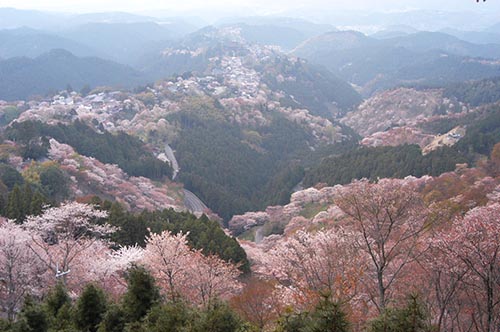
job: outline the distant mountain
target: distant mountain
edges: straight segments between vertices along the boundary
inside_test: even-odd
[[[64,90],[69,83],[74,89],[80,89],[87,84],[92,87],[101,86],[131,87],[142,82],[141,75],[130,67],[93,57],[77,57],[65,50],[53,50],[34,59],[23,57],[7,59],[0,62],[0,99],[7,100],[25,99],[34,95],[44,95],[51,91]]]
[[[241,29],[241,35],[247,40],[251,42],[263,45],[275,45],[280,47],[284,50],[290,50],[294,48],[309,37],[301,31],[293,28],[271,25],[250,25],[242,23],[234,26]]]
[[[10,29],[22,27],[24,26],[33,28],[42,29],[49,27],[52,27],[58,24],[64,17],[63,15],[59,15],[51,14],[43,12],[31,10],[20,10],[12,8],[0,8],[0,29]]]
[[[234,26],[227,26],[222,28],[208,27],[200,30],[190,35],[161,52],[151,53],[142,59],[140,68],[150,80],[168,77],[174,74],[188,76],[192,73],[199,75],[208,75],[219,76],[223,71],[222,62],[228,58],[238,58],[243,66],[255,72],[273,91],[284,91],[288,96],[283,102],[291,106],[308,108],[313,114],[325,117],[330,117],[340,109],[345,110],[357,105],[361,100],[360,95],[346,82],[323,68],[319,68],[305,61],[298,60],[268,48],[260,46],[246,39],[242,30]]]
[[[4,58],[19,57],[23,56],[32,58],[48,52],[53,49],[64,49],[78,56],[95,56],[99,55],[98,51],[92,49],[86,46],[71,40],[41,31],[28,28],[17,28],[19,29],[0,30],[0,57]]]
[[[404,25],[395,25],[393,26],[389,26],[382,30],[370,35],[370,37],[378,39],[386,39],[390,38],[406,36],[410,34],[416,33],[419,31],[418,30],[410,26]]]
[[[486,29],[485,28],[485,32],[496,33],[500,33],[500,22],[497,23],[491,26]]]
[[[214,24],[217,26],[244,24],[252,26],[272,26],[292,29],[300,32],[309,38],[330,31],[336,30],[335,26],[328,24],[319,24],[298,18],[288,17],[262,16],[256,16],[252,17],[242,17],[226,18],[218,21]]]
[[[176,37],[180,37],[193,32],[198,29],[197,25],[183,18],[177,17],[167,17],[163,18],[139,15],[120,12],[106,12],[102,13],[95,13],[83,14],[71,16],[70,20],[66,24],[67,27],[76,27],[89,24],[134,24],[155,23],[168,30],[171,35]],[[135,28],[142,28],[136,25]]]
[[[474,58],[500,58],[500,45],[478,45],[466,42],[442,33],[421,32],[382,40],[368,37],[358,32],[348,31],[329,33],[309,39],[293,51],[294,55],[307,59],[313,63],[323,65],[339,76],[362,87],[365,94],[369,94],[375,91],[403,84],[422,84],[433,85],[472,79],[478,79],[495,76],[500,68],[500,62]]]
[[[129,23],[152,22],[156,20],[152,17],[122,12],[101,12],[99,13],[87,13],[83,14],[73,15],[71,17],[72,24],[76,26],[91,23],[120,23],[125,24]]]
[[[134,23],[89,23],[69,29],[61,33],[61,36],[70,39],[106,54],[108,58],[122,63],[131,64],[148,49],[148,45],[172,39],[176,36],[173,32],[163,26],[153,22],[136,22]]]
[[[498,32],[478,31],[465,31],[453,29],[445,29],[440,32],[442,32],[454,36],[460,39],[471,43],[478,44],[500,44],[500,29]]]
[[[386,41],[388,47],[402,47],[414,52],[423,52],[437,50],[443,51],[450,54],[463,56],[492,58],[500,58],[500,44],[495,44],[481,45],[475,44],[461,40],[455,37],[444,33],[434,32],[419,32],[405,36],[393,38]]]
[[[444,29],[448,27],[460,27],[461,29],[474,31],[483,29],[495,23],[498,16],[493,13],[487,14],[480,10],[462,11],[458,11],[453,8],[448,8],[445,10],[407,10],[399,11],[395,10],[389,11],[376,10],[370,11],[363,10],[355,11],[329,10],[324,8],[316,14],[319,17],[324,17],[328,19],[328,22],[333,22],[339,28],[347,29],[347,27],[359,27],[366,31],[375,28],[378,30],[393,26],[409,26],[421,31],[436,31]],[[297,12],[293,15],[303,15],[303,13]],[[418,0],[417,3],[423,0]]]

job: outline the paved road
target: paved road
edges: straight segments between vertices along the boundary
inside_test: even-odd
[[[186,206],[192,213],[201,212],[201,213],[205,212],[208,208],[197,196],[188,190],[184,188],[184,202]]]
[[[179,166],[174,153],[173,152],[172,148],[167,144],[165,144],[165,154],[167,158],[170,162],[170,164],[173,170],[173,173],[172,180],[175,180],[176,177],[179,172]]]
[[[184,188],[184,202],[189,211],[193,213],[204,213],[208,208],[195,194]],[[171,147],[167,144],[165,144],[165,154],[167,158],[170,162],[173,172],[172,180],[176,180],[175,179],[180,170],[179,166],[174,153]]]

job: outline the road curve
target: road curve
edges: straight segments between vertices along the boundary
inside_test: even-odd
[[[186,189],[184,189],[184,202],[189,211],[193,213],[198,213],[196,212],[202,213],[207,212],[208,208],[195,194]]]
[[[180,169],[174,153],[171,147],[167,144],[165,144],[165,154],[170,163],[171,166],[173,170],[173,173],[172,180],[175,180],[176,177],[179,172]]]

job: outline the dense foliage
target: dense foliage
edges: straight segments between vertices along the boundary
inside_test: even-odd
[[[69,84],[76,89],[80,89],[86,85],[97,86],[107,85],[124,86],[132,86],[141,81],[140,74],[131,68],[114,62],[95,58],[79,58],[64,50],[59,49],[51,51],[33,59],[23,57],[0,60],[0,99],[9,100],[27,99],[35,95],[45,95],[50,92],[62,90]]]
[[[444,95],[447,97],[453,97],[472,106],[478,106],[496,102],[500,100],[500,77],[496,77],[494,78],[477,81],[465,82],[450,85],[445,88]]]
[[[437,175],[454,170],[457,163],[468,163],[472,165],[481,157],[490,155],[495,145],[500,142],[500,113],[497,106],[494,105],[485,109],[455,121],[441,120],[424,125],[426,129],[438,132],[445,132],[459,125],[467,125],[467,133],[454,147],[442,147],[423,156],[419,147],[415,145],[408,145],[392,147],[358,148],[332,157],[326,158],[306,172],[304,184],[310,186],[322,182],[331,185],[348,183],[355,179],[367,178],[372,179],[393,177],[400,178],[410,175],[419,177],[423,175]]]
[[[182,170],[180,177],[187,188],[195,193],[209,206],[222,217],[227,220],[234,214],[257,209],[273,204],[285,204],[292,189],[302,179],[302,171],[292,161],[297,154],[308,150],[307,143],[310,139],[309,135],[299,126],[279,116],[277,116],[269,126],[255,128],[255,141],[251,143],[240,128],[214,120],[202,120],[196,114],[178,114],[176,119],[183,129],[175,144],[178,160]]]
[[[324,68],[319,68],[301,61],[297,61],[293,62],[286,58],[278,58],[275,59],[274,68],[284,76],[291,76],[297,78],[294,80],[279,81],[274,73],[269,73],[264,77],[264,81],[274,90],[280,90],[284,91],[295,99],[288,98],[284,100],[284,105],[288,105],[295,107],[305,107],[313,114],[328,118],[332,117],[341,110],[345,111],[356,107],[361,101],[361,96],[346,82],[337,77]]]
[[[25,148],[34,145],[39,147],[46,152],[49,144],[43,138],[50,137],[56,139],[58,142],[70,145],[79,153],[86,156],[94,157],[104,163],[116,164],[131,176],[142,176],[154,179],[159,179],[165,176],[171,177],[172,171],[170,166],[166,163],[159,160],[150,152],[146,148],[142,141],[123,132],[114,135],[106,131],[99,133],[95,132],[92,128],[77,120],[73,124],[67,125],[60,124],[56,126],[49,125],[39,122],[28,121],[19,123],[13,123],[7,130],[6,135],[11,139],[22,144]],[[42,153],[37,153],[34,155],[29,154],[24,157],[38,158]]]
[[[180,301],[176,302],[165,301],[160,295],[154,280],[146,270],[140,267],[131,267],[127,273],[128,290],[118,301],[114,301],[98,287],[92,284],[88,284],[78,298],[72,302],[64,285],[60,283],[40,302],[27,296],[23,307],[15,322],[0,321],[0,332],[25,332],[29,331],[38,332],[56,332],[71,331],[92,332],[173,331],[199,332],[210,331],[215,332],[250,331],[250,327],[225,303],[216,301],[205,308],[199,308]]]
[[[318,166],[307,171],[304,181],[305,186],[311,186],[321,182],[330,185],[350,183],[354,179],[368,178],[374,180],[378,178],[391,178],[389,177],[402,178],[411,175],[419,177],[423,175],[438,175],[445,172],[454,170],[457,163],[462,163],[468,161],[461,154],[450,148],[442,148],[432,152],[424,156],[418,146],[414,145],[404,145],[395,147],[378,147],[374,148],[362,147],[338,156],[324,159]]]
[[[494,145],[500,141],[500,110],[498,105],[495,105],[488,109],[482,117],[476,121],[468,125],[466,135],[456,144],[455,149],[460,153],[468,155],[471,160],[476,154],[489,155],[493,149]]]
[[[115,203],[101,202],[97,201],[99,204],[109,212],[108,223],[119,228],[117,232],[113,234],[112,239],[118,245],[126,246],[135,245],[145,246],[146,237],[151,233],[160,233],[167,230],[176,234],[181,232],[188,235],[187,238],[191,247],[202,250],[205,255],[210,255],[214,254],[227,261],[238,264],[240,268],[243,272],[250,272],[250,267],[245,252],[241,247],[235,238],[228,237],[217,222],[209,220],[205,215],[198,219],[192,214],[183,212],[179,213],[171,209],[167,210],[151,212],[145,211],[139,214],[133,214],[123,210],[121,206]]]

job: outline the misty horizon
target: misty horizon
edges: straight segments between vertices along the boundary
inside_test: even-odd
[[[370,1],[366,0],[349,1],[343,0],[334,2],[322,0],[313,0],[305,3],[297,0],[287,1],[282,0],[266,1],[258,0],[249,5],[244,1],[231,1],[223,0],[209,1],[193,0],[185,1],[181,4],[159,4],[155,1],[118,1],[114,0],[102,1],[65,1],[57,0],[40,2],[36,1],[26,1],[0,0],[0,9],[34,10],[59,15],[70,15],[108,13],[112,12],[148,16],[154,18],[179,17],[198,17],[211,24],[224,17],[275,16],[289,17],[305,19],[319,23],[326,23],[334,25],[340,20],[342,25],[351,18],[356,21],[373,14],[396,15],[407,12],[420,11],[440,12],[443,16],[470,18],[470,27],[500,20],[500,2],[489,1],[477,3],[473,0],[451,1],[420,1],[412,0],[395,3],[389,0]],[[456,23],[449,28],[463,28],[463,23]]]

